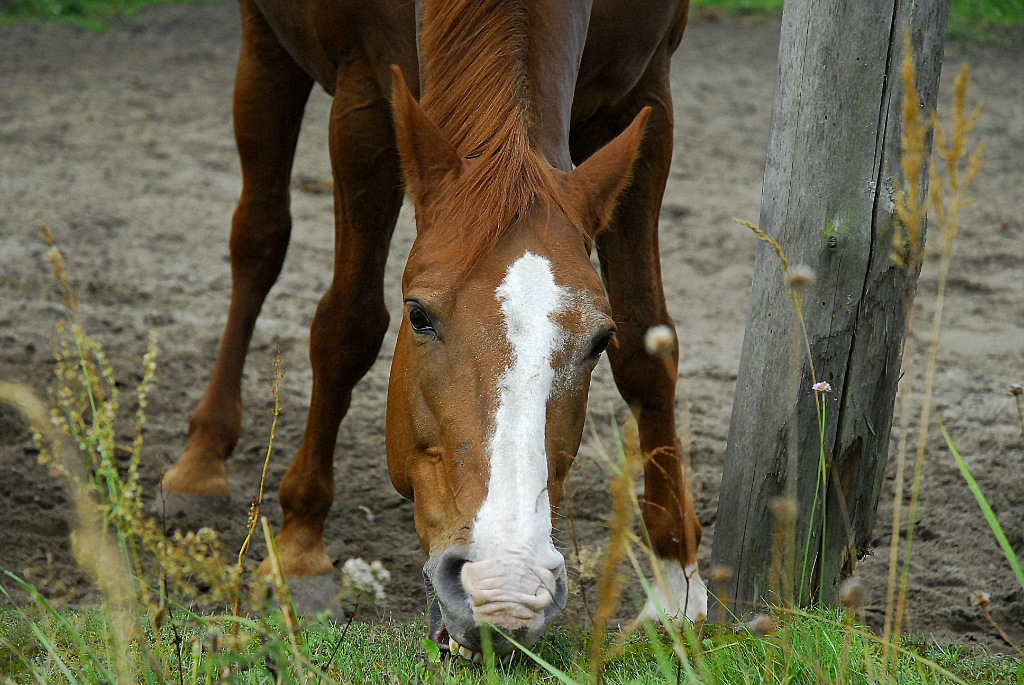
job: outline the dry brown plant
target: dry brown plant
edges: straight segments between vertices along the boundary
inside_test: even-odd
[[[1024,396],[1024,385],[1014,383],[1009,386],[1009,394],[1014,398],[1021,430],[1021,437],[1024,438],[1024,404],[1022,404],[1022,396]]]
[[[969,70],[964,63],[954,81],[954,93],[950,128],[948,134],[932,110],[927,125],[922,121],[915,86],[915,74],[909,36],[906,32],[902,70],[904,127],[901,164],[907,190],[898,189],[895,198],[895,219],[900,230],[895,231],[893,261],[899,268],[920,269],[924,253],[923,238],[924,222],[930,210],[940,236],[938,285],[925,374],[924,388],[917,428],[917,441],[902,568],[896,597],[896,579],[910,411],[910,389],[914,356],[912,310],[907,314],[907,340],[902,367],[901,431],[897,449],[897,461],[889,560],[890,565],[887,589],[883,640],[889,651],[889,677],[894,677],[897,655],[896,643],[901,632],[907,603],[910,563],[927,439],[947,280],[953,244],[961,226],[960,213],[974,201],[965,192],[981,170],[984,141],[978,142],[968,156],[968,137],[980,116],[980,103],[969,116],[965,111]],[[928,193],[921,199],[921,181],[926,159],[928,130],[934,131],[934,153],[944,164],[933,161],[928,166]],[[908,245],[901,245],[904,235]]]
[[[602,665],[605,657],[603,639],[612,616],[617,607],[626,579],[619,571],[619,564],[627,559],[634,539],[633,526],[639,506],[635,490],[635,482],[642,469],[643,460],[636,437],[629,435],[637,430],[635,422],[630,416],[623,434],[621,460],[613,466],[613,475],[609,484],[609,492],[612,508],[609,523],[609,536],[597,577],[597,602],[594,609],[592,639],[590,651],[590,665],[592,682],[599,682]]]

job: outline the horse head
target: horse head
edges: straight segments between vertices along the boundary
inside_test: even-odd
[[[536,643],[567,598],[565,561],[552,542],[552,520],[558,508],[563,482],[580,445],[591,375],[605,349],[614,342],[615,327],[602,280],[589,258],[593,237],[610,217],[616,198],[628,182],[648,113],[642,112],[624,132],[572,172],[564,173],[544,163],[530,150],[513,150],[514,140],[472,159],[462,158],[409,92],[397,68],[393,98],[397,142],[408,190],[416,205],[417,235],[403,276],[404,312],[393,361],[387,403],[387,454],[390,477],[398,492],[414,501],[416,533],[428,558],[423,571],[430,601],[430,636],[445,648],[452,642],[466,650],[482,652],[480,627],[492,626],[491,646],[498,655],[514,649],[503,634],[528,647]]]

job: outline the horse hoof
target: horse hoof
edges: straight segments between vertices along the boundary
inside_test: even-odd
[[[287,584],[290,595],[297,614],[311,616],[318,612],[327,612],[332,620],[344,620],[346,616],[345,609],[335,602],[340,591],[331,573],[318,575],[287,578]]]
[[[227,517],[235,516],[244,517],[245,512],[240,511],[231,498],[213,495],[191,495],[174,493],[164,490],[158,486],[156,496],[152,506],[152,513],[159,519],[170,521],[172,519],[185,518],[204,521],[212,524],[222,521]]]

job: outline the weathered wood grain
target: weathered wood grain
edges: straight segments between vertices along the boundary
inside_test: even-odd
[[[746,613],[771,600],[795,598],[801,603],[834,601],[840,580],[870,540],[884,470],[909,308],[919,273],[896,268],[890,258],[893,230],[893,181],[899,179],[902,86],[900,78],[905,26],[910,29],[922,103],[935,107],[949,0],[892,1],[792,0],[785,5],[759,227],[779,242],[791,265],[803,264],[813,269],[816,280],[802,291],[803,313],[816,380],[829,382],[833,391],[823,395],[824,431],[820,434],[811,369],[780,261],[768,244],[758,250],[728,443],[712,557],[713,563],[733,570],[728,593],[734,612]],[[784,546],[776,540],[773,504],[786,496],[796,501],[796,517]],[[823,442],[825,484],[819,477]],[[822,498],[826,523],[822,538]]]

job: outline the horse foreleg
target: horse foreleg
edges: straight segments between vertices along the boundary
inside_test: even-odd
[[[291,577],[329,574],[333,569],[323,541],[324,523],[334,496],[333,454],[339,425],[349,406],[354,385],[367,372],[375,360],[388,325],[388,314],[384,303],[383,276],[390,238],[403,199],[399,161],[394,145],[390,105],[369,74],[358,74],[353,67],[339,77],[330,123],[330,152],[334,174],[336,229],[334,275],[330,287],[320,302],[311,327],[312,398],[302,444],[279,489],[284,521],[276,541],[284,574]]]
[[[242,1],[243,37],[234,91],[234,124],[243,177],[242,194],[233,218],[230,240],[232,286],[231,301],[225,328],[211,380],[190,421],[187,447],[182,457],[165,474],[160,484],[165,492],[189,495],[230,496],[224,464],[241,435],[241,376],[253,329],[266,295],[280,273],[290,234],[289,183],[293,158],[303,112],[313,82],[285,52],[257,10],[247,1]]]
[[[642,512],[662,578],[643,614],[657,620],[656,602],[668,616],[684,614],[692,621],[707,615],[707,592],[697,572],[697,550],[702,533],[691,499],[687,465],[681,457],[675,419],[675,389],[677,378],[678,350],[673,323],[667,311],[662,283],[658,242],[658,216],[672,157],[673,121],[667,64],[652,67],[625,109],[593,126],[590,131],[616,131],[627,125],[643,106],[653,107],[632,180],[616,208],[610,226],[597,236],[596,243],[617,329],[617,345],[608,349],[615,383],[637,421],[641,448],[644,456],[645,491]],[[672,332],[654,355],[645,348],[646,331],[661,326]],[[581,144],[600,144],[600,139],[585,140]]]

